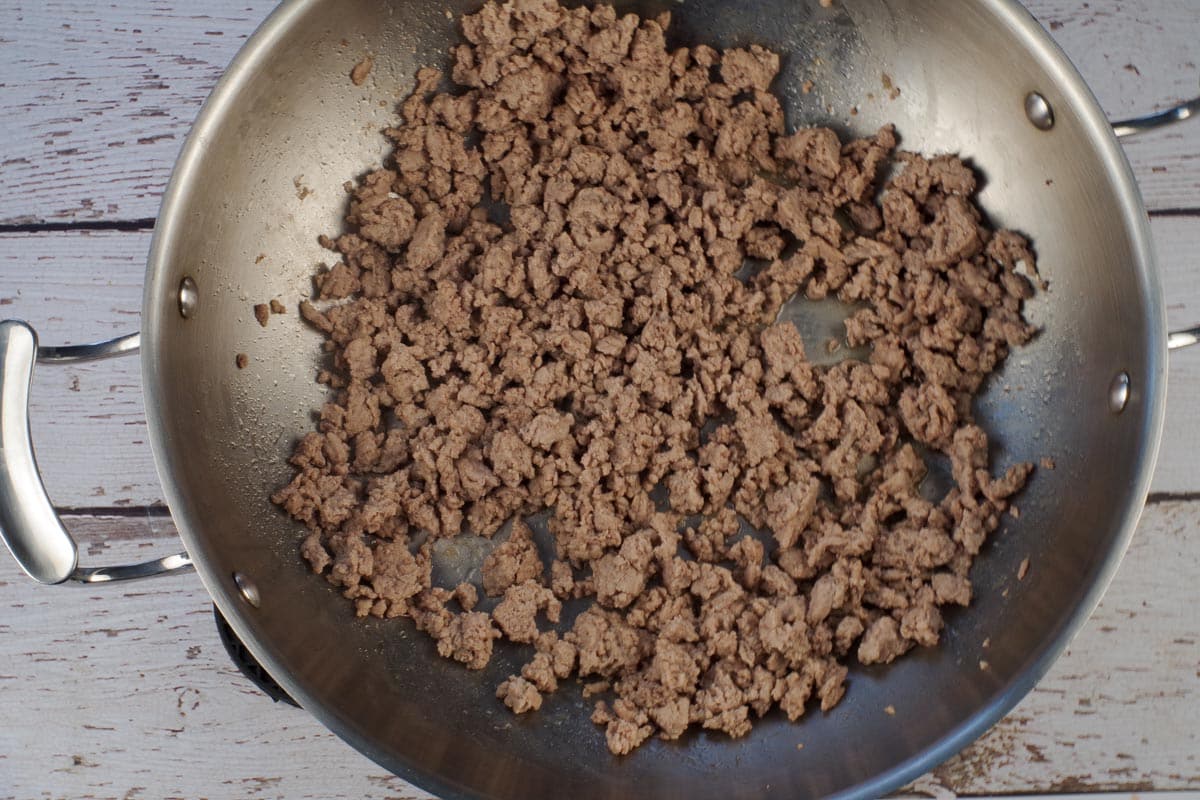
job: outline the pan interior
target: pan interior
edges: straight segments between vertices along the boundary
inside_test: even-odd
[[[749,798],[877,795],[938,762],[980,732],[1028,690],[1090,609],[1124,549],[1145,493],[1161,419],[1163,316],[1141,208],[1126,166],[1077,74],[1024,12],[1002,0],[840,0],[826,10],[815,0],[621,2],[620,10],[672,11],[671,44],[767,45],[784,55],[778,83],[791,125],[826,124],[845,134],[869,134],[885,122],[896,122],[907,150],[962,153],[986,176],[980,202],[994,223],[1030,234],[1051,287],[1027,312],[1044,333],[1010,359],[978,404],[978,417],[995,438],[994,464],[1052,456],[1058,468],[1039,472],[975,567],[976,603],[950,616],[943,644],[882,668],[853,668],[845,701],[828,715],[814,710],[797,725],[771,714],[743,740],[692,733],[679,743],[651,742],[624,760],[610,756],[576,687],[565,687],[532,716],[516,718],[494,700],[493,689],[521,661],[505,649],[481,674],[438,660],[429,641],[403,621],[353,621],[347,602],[303,565],[296,550],[302,531],[268,503],[268,495],[291,476],[285,459],[325,396],[315,381],[322,340],[291,311],[259,327],[251,306],[281,297],[289,306],[310,293],[314,268],[331,256],[317,245],[316,234],[337,231],[347,202],[341,184],[379,162],[387,147],[378,130],[391,121],[419,66],[446,63],[445,49],[458,38],[450,16],[475,9],[467,0],[305,0],[283,5],[248,45],[210,100],[182,158],[164,206],[148,275],[143,359],[148,413],[162,479],[182,534],[221,610],[271,673],[323,722],[381,764],[444,796]],[[1026,121],[1023,99],[1035,89],[1055,108],[1056,126],[1043,132]],[[1122,370],[1131,376],[1132,399],[1119,416],[1109,411],[1108,386]],[[199,309],[186,321],[178,315],[176,290],[185,275],[199,286]],[[238,570],[260,587],[260,608],[240,602],[230,576]],[[347,74],[366,53],[375,56],[371,78],[357,88]],[[1022,582],[1015,575],[1025,557],[1033,567]],[[236,353],[250,356],[247,369],[235,368]]]

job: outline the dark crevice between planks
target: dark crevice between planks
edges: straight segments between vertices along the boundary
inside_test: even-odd
[[[153,230],[156,221],[153,217],[130,220],[104,220],[69,222],[41,222],[14,224],[0,224],[0,234],[32,234],[62,232],[104,231],[137,232]]]
[[[107,506],[85,507],[62,507],[56,508],[57,513],[62,516],[113,518],[142,518],[169,519],[171,515],[168,507],[164,505],[152,505],[150,506]]]
[[[1200,501],[1200,491],[1194,491],[1192,492],[1163,492],[1151,493],[1147,499],[1147,505],[1174,502],[1195,502]]]

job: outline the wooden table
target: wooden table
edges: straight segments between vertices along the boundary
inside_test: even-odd
[[[0,798],[384,798],[427,796],[361,757],[300,710],[273,705],[232,667],[216,636],[209,598],[195,575],[125,586],[40,587],[26,579],[6,553],[0,558]],[[117,4],[6,0],[0,10],[0,316],[29,319],[47,343],[86,342],[137,328],[145,257],[163,185],[201,102],[244,39],[270,10],[272,0],[126,0]],[[1166,436],[1149,506],[1116,581],[1083,632],[1038,688],[980,741],[906,791],[933,796],[1147,794],[1180,800],[1200,798],[1200,392],[1200,348],[1172,355]],[[113,562],[170,550],[176,543],[147,442],[137,359],[38,370],[33,395],[33,432],[46,482],[90,562]],[[1196,0],[1034,0],[1029,6],[1073,57],[1113,118],[1141,113],[1200,93],[1200,3]],[[1200,323],[1200,122],[1132,141],[1127,148],[1151,213],[1173,326]]]

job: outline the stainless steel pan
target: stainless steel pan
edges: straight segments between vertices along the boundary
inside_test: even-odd
[[[1168,339],[1145,209],[1114,132],[1077,72],[1036,22],[1013,0],[838,0],[827,10],[815,0],[650,0],[616,5],[645,13],[672,10],[674,40],[734,45],[761,42],[786,55],[780,86],[792,124],[831,124],[845,132],[866,133],[889,121],[897,123],[909,150],[962,152],[987,175],[981,201],[995,223],[1030,233],[1051,286],[1029,309],[1045,333],[1011,358],[997,384],[1024,388],[1014,393],[989,392],[977,413],[996,435],[998,461],[1052,455],[1059,467],[1038,475],[973,572],[979,599],[950,618],[944,643],[883,668],[855,668],[846,700],[828,715],[813,712],[796,726],[771,715],[742,741],[694,733],[680,743],[652,742],[624,760],[610,756],[579,695],[566,690],[529,718],[514,718],[493,699],[492,689],[516,663],[506,651],[482,675],[436,660],[429,642],[403,622],[352,622],[343,599],[308,572],[297,555],[298,529],[269,504],[267,496],[290,476],[284,459],[323,395],[314,381],[320,338],[293,315],[275,317],[264,331],[252,319],[251,303],[306,294],[315,264],[326,257],[314,235],[336,230],[345,208],[341,182],[379,161],[386,147],[379,133],[420,65],[443,62],[456,31],[446,12],[470,11],[475,0],[295,0],[280,7],[246,45],[209,99],[179,160],[158,220],[147,272],[141,343],[144,393],[151,438],[166,497],[191,559],[220,609],[255,656],[295,699],[351,744],[397,774],[444,796],[616,798],[620,797],[741,798],[875,797],[913,778],[963,747],[1001,717],[1035,684],[1092,609],[1117,567],[1145,500],[1162,425],[1168,345],[1195,341],[1195,330]],[[45,582],[118,580],[186,566],[188,555],[110,569],[83,568],[40,483],[28,438],[26,405],[32,362],[105,356],[136,349],[137,337],[80,348],[38,348],[30,327],[10,321],[0,325],[0,529],[9,548],[32,576]],[[376,56],[373,76],[363,88],[350,85],[348,67],[368,51]],[[1189,115],[1195,104],[1160,117],[1120,125],[1124,133]],[[1037,568],[1020,584],[1012,576],[1027,556]],[[883,72],[902,90],[896,100],[885,99]],[[250,354],[251,367],[235,370],[237,352]],[[985,637],[990,670],[978,669]],[[817,90],[805,95],[798,87],[811,77]],[[299,200],[298,183],[314,193]]]

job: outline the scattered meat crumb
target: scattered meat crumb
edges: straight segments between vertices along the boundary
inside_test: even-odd
[[[1054,470],[1056,467],[1056,462],[1052,457],[1045,456],[1040,459],[1040,465],[1043,469],[1048,470]]]
[[[350,75],[351,81],[356,86],[362,86],[373,69],[374,61],[372,56],[368,55],[362,58],[352,69]]]
[[[1018,568],[1017,575],[1017,579],[1022,582],[1030,570],[1030,558],[1026,557],[1021,562]]]
[[[270,314],[270,307],[266,304],[257,304],[253,306],[253,311],[255,318],[262,327],[267,327]]]
[[[286,306],[278,299],[271,299],[269,303],[269,309],[272,314],[282,314],[286,313]]]
[[[881,82],[883,87],[888,93],[889,99],[894,100],[900,96],[901,92],[900,88],[896,86],[892,78],[889,73],[883,72],[881,75]]]
[[[885,713],[890,716],[895,716],[896,710],[893,705],[889,705],[884,708]]]
[[[249,360],[247,354],[243,353],[238,353],[235,358],[235,362],[236,366],[239,370],[244,369],[248,366]]]
[[[313,194],[313,190],[303,183],[303,175],[298,175],[293,180],[293,184],[295,188],[297,197],[300,201],[304,201],[309,196]]]

